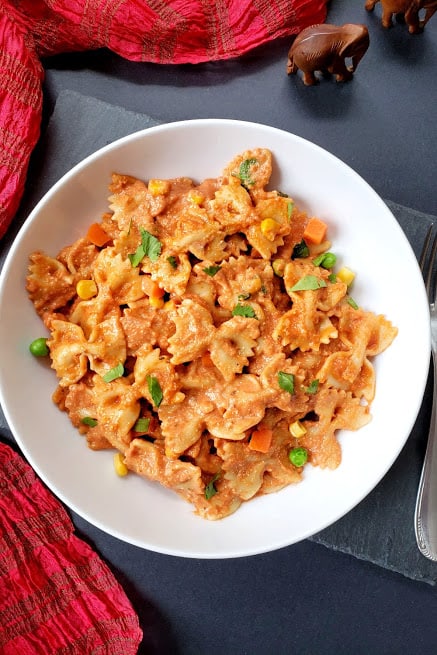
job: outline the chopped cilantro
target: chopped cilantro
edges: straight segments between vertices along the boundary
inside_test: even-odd
[[[337,281],[337,275],[335,273],[331,273],[328,277],[328,280],[332,283],[336,283]]]
[[[302,241],[294,246],[292,254],[291,259],[304,258],[308,257],[309,255],[309,248],[303,238]]]
[[[136,422],[133,427],[133,431],[138,432],[147,432],[149,428],[150,422],[150,418],[142,417],[140,417]]]
[[[149,392],[150,393],[154,404],[157,408],[161,404],[163,397],[163,393],[161,387],[157,378],[148,374],[146,378]]]
[[[289,197],[288,194],[282,192],[278,190],[276,192],[279,197]]]
[[[97,424],[97,419],[87,416],[86,416],[81,419],[81,423],[90,427],[95,427]]]
[[[257,318],[254,309],[249,305],[241,305],[240,303],[236,305],[232,311],[232,315],[235,316],[242,316],[248,318]]]
[[[203,272],[212,277],[216,275],[216,274],[221,268],[220,266],[216,265],[211,265],[213,266],[208,266],[210,267],[203,268]]]
[[[311,381],[310,385],[305,389],[305,392],[312,395],[316,393],[317,393],[319,385],[319,381],[320,380],[316,379],[312,381]]]
[[[239,178],[241,182],[242,186],[246,188],[255,184],[255,182],[250,176],[250,167],[257,163],[257,159],[251,158],[243,161],[240,166],[238,174],[234,174],[234,176]]]
[[[294,206],[294,203],[292,202],[288,202],[287,205],[287,215],[288,219],[290,219],[292,215]]]
[[[124,372],[124,367],[122,363],[119,363],[119,364],[108,371],[103,376],[103,380],[108,383],[123,376]]]
[[[168,262],[173,269],[176,269],[178,265],[177,262],[176,258],[173,256],[168,256],[167,259]]]
[[[348,297],[347,300],[348,304],[354,309],[358,309],[359,307],[355,300],[351,297]]]
[[[250,293],[242,293],[238,295],[238,300],[248,300],[250,297]]]
[[[138,247],[135,253],[127,255],[133,267],[139,266],[139,264],[145,256],[149,257],[151,261],[156,261],[161,253],[161,243],[155,236],[143,228],[140,228],[141,239],[141,243]]]
[[[297,282],[290,290],[291,292],[309,290],[316,290],[327,286],[325,280],[324,280],[313,275],[306,275]]]
[[[220,476],[220,473],[216,473],[210,481],[205,487],[205,498],[206,500],[210,500],[217,492],[217,490],[214,483],[217,481]]]
[[[290,394],[294,394],[295,380],[294,375],[279,370],[278,375],[278,383],[279,387]]]

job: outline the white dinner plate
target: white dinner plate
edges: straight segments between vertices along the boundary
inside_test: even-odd
[[[1,346],[0,399],[8,423],[22,451],[39,476],[66,505],[95,526],[125,541],[160,553],[199,558],[229,558],[265,552],[298,542],[332,524],[359,503],[377,484],[395,461],[412,429],[422,401],[429,365],[429,324],[427,303],[419,267],[404,233],[384,202],[358,174],[331,154],[312,143],[290,133],[262,125],[230,120],[208,119],[167,124],[141,131],[106,146],[73,168],[42,199],[25,222],[8,255],[0,278],[0,342]],[[387,316],[400,331],[393,344],[375,360],[377,383],[371,423],[357,432],[343,432],[339,435],[343,456],[341,465],[335,471],[306,467],[302,483],[243,504],[234,515],[213,523],[195,516],[190,505],[169,490],[132,474],[122,479],[114,474],[111,451],[92,452],[67,418],[50,400],[57,383],[53,369],[28,353],[30,341],[45,333],[24,288],[29,254],[39,248],[54,256],[64,246],[73,242],[108,209],[108,186],[113,170],[143,178],[187,176],[197,180],[217,176],[236,154],[253,147],[268,147],[274,155],[274,172],[270,186],[288,193],[301,208],[325,220],[338,259],[358,273],[352,294],[362,307]]]

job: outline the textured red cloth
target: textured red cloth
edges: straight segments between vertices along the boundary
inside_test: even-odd
[[[270,40],[297,33],[310,24],[325,22],[327,0],[46,0],[0,0],[0,239],[5,232],[17,210],[23,191],[30,155],[38,139],[41,113],[43,69],[39,58],[64,52],[81,51],[105,47],[130,60],[163,63],[197,63],[236,57]]]
[[[123,590],[106,565],[87,544],[74,535],[72,523],[62,505],[43,485],[26,462],[8,446],[0,443],[0,654],[5,655],[132,655],[137,653],[142,636],[137,616]]]

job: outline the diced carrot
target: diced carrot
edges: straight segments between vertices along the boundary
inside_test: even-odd
[[[214,365],[210,355],[209,352],[204,352],[201,357],[201,361],[204,367],[207,368],[212,368]]]
[[[327,230],[328,225],[321,220],[317,218],[313,217],[308,222],[306,226],[303,234],[303,238],[307,243],[314,244],[319,244],[323,242],[326,236]]]
[[[165,293],[165,290],[160,287],[159,286],[156,282],[153,282],[150,289],[149,296],[151,298],[159,299],[163,297]]]
[[[90,225],[90,226],[87,232],[87,236],[88,240],[92,242],[95,246],[102,247],[111,240],[111,238],[103,228],[98,223],[94,223]]]
[[[267,453],[271,445],[272,439],[273,434],[271,429],[267,427],[259,427],[252,433],[251,438],[249,444],[249,448],[263,453]]]

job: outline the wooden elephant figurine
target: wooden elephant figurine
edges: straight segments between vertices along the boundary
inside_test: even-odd
[[[328,24],[318,24],[304,29],[295,39],[288,53],[287,74],[296,73],[299,68],[303,73],[303,81],[305,85],[314,85],[317,81],[315,71],[327,72],[335,75],[337,81],[347,81],[351,79],[354,71],[369,47],[369,33],[366,25],[354,24],[346,24],[339,26]],[[344,59],[352,58],[352,66],[348,68]]]
[[[420,32],[428,21],[437,10],[437,0],[366,0],[365,9],[372,12],[377,2],[381,1],[382,9],[382,23],[383,27],[388,28],[392,26],[392,18],[394,14],[403,15],[410,33],[414,34]],[[424,20],[420,20],[419,13],[421,10],[425,10]]]

